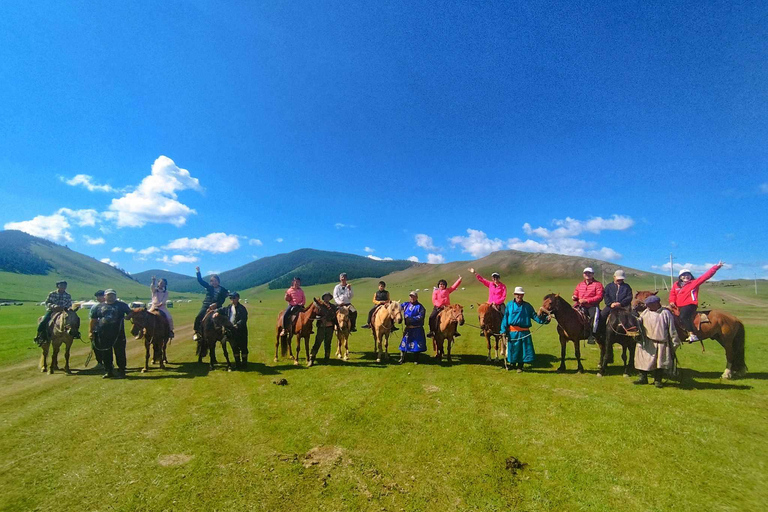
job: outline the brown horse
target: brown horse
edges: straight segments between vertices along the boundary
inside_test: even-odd
[[[215,308],[209,308],[201,322],[202,336],[197,345],[198,362],[203,364],[203,358],[210,353],[209,366],[209,370],[214,370],[217,362],[215,352],[216,342],[220,342],[226,361],[228,371],[232,371],[232,366],[224,338],[227,330],[233,329],[233,325],[225,315],[215,315]]]
[[[696,330],[695,334],[702,340],[707,339],[714,339],[725,349],[727,364],[721,378],[726,379],[744,377],[748,371],[745,362],[745,328],[742,322],[736,317],[724,311],[714,309],[714,310],[697,313],[694,323]],[[657,294],[659,292],[639,291],[635,293],[633,304],[635,308],[640,309],[644,308],[644,301],[648,296]],[[678,334],[681,340],[687,338],[687,332],[683,328],[679,319],[677,308],[669,307],[670,311],[675,315]],[[705,313],[709,321],[703,323],[701,313]]]
[[[444,354],[444,342],[447,341],[447,362],[452,363],[451,351],[454,338],[458,325],[464,325],[463,307],[459,304],[447,305],[438,315],[435,323],[437,328],[434,333],[433,338],[433,347],[437,360],[441,360]]]
[[[604,341],[604,346],[601,346],[601,358],[597,376],[601,378],[604,374],[607,366],[612,361],[613,351],[613,344],[618,343],[622,346],[623,374],[626,378],[634,368],[634,361],[635,347],[639,333],[638,322],[636,317],[630,312],[622,308],[611,310],[605,323],[605,332],[600,334]]]
[[[160,311],[149,312],[144,306],[140,308],[134,308],[131,318],[133,326],[131,330],[131,334],[136,337],[143,337],[145,346],[145,364],[141,371],[143,373],[147,372],[149,369],[150,345],[153,349],[152,364],[160,363],[160,369],[164,369],[167,362],[166,348],[169,340],[170,332],[168,321],[164,314]]]
[[[481,332],[486,339],[487,343],[488,356],[487,361],[489,362],[493,361],[491,357],[491,337],[495,338],[495,352],[494,359],[497,361],[506,358],[506,345],[500,332],[502,319],[501,312],[488,303],[478,304],[478,313]]]
[[[70,310],[61,310],[53,313],[48,324],[48,340],[40,345],[42,350],[40,365],[41,372],[47,372],[52,375],[58,368],[58,355],[62,344],[65,344],[65,365],[64,369],[65,373],[70,374],[71,372],[69,365],[71,347],[75,336],[79,333],[80,320],[76,312],[80,306],[77,302]],[[47,358],[50,346],[53,347],[50,366],[47,366]]]
[[[388,349],[388,339],[393,327],[395,323],[403,323],[403,316],[401,306],[399,301],[391,301],[381,306],[375,311],[371,329],[374,341],[374,351],[377,355],[376,363],[378,363],[389,358]]]
[[[301,345],[301,340],[304,339],[308,360],[310,355],[309,348],[309,339],[312,332],[312,323],[315,319],[332,314],[331,310],[316,298],[313,298],[313,302],[309,307],[298,313],[296,320],[293,323],[289,332],[281,336],[283,324],[283,316],[286,311],[281,311],[278,315],[276,325],[276,336],[275,355],[274,362],[278,362],[278,347],[280,348],[281,354],[284,358],[288,353],[296,366],[299,364],[299,357]],[[292,351],[290,342],[295,334],[297,337],[297,345],[295,358]]]
[[[337,346],[336,357],[345,361],[349,361],[349,353],[348,342],[351,326],[350,312],[348,306],[339,306],[336,311],[336,315],[337,327],[336,331],[337,337]]]
[[[561,347],[561,363],[557,370],[559,372],[565,371],[565,357],[567,342],[572,340],[575,350],[575,355],[578,364],[577,373],[583,373],[584,369],[581,361],[580,346],[580,340],[588,338],[585,335],[587,319],[576,310],[564,299],[558,294],[551,293],[545,296],[542,304],[541,311],[551,316],[554,316],[558,324],[557,329]],[[596,337],[601,349],[601,360],[603,360],[605,353],[605,348],[598,334]]]

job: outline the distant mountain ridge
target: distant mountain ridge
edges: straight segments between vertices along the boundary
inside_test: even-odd
[[[402,260],[383,261],[352,254],[311,249],[301,249],[291,252],[262,258],[233,269],[220,273],[222,285],[231,290],[242,290],[266,284],[270,289],[287,288],[294,276],[299,276],[304,286],[338,281],[338,277],[341,272],[346,272],[350,280],[369,277],[378,278],[396,271],[404,270],[417,264],[413,262]],[[181,292],[199,292],[203,290],[194,277],[161,270],[150,270],[135,274],[131,277],[143,283],[149,283],[151,276],[166,277],[169,282],[169,290]]]

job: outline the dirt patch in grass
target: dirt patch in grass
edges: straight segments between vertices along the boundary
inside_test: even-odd
[[[435,393],[440,391],[440,388],[436,386],[432,385],[424,385],[423,388],[427,393]]]
[[[302,462],[305,468],[317,465],[323,468],[333,465],[340,461],[343,455],[343,449],[336,446],[330,446],[320,445],[309,450],[305,455]]]
[[[175,466],[186,464],[194,458],[194,455],[180,454],[171,454],[167,455],[162,455],[158,457],[158,464],[164,467]]]

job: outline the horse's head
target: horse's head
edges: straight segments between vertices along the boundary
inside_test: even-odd
[[[399,301],[392,301],[387,305],[387,309],[392,320],[398,323],[403,323],[403,313],[401,305]]]
[[[459,304],[454,304],[445,308],[449,311],[450,317],[450,321],[452,322],[454,321],[458,323],[458,325],[463,325],[464,323],[463,307]]]
[[[646,309],[645,299],[653,295],[657,295],[659,291],[650,292],[652,291],[637,291],[634,295],[632,306],[633,311],[638,313]]]
[[[147,322],[147,315],[149,314],[146,307],[138,307],[136,308],[132,308],[132,312],[131,319],[132,324],[131,333],[134,337],[139,335],[146,326]]]
[[[541,310],[548,315],[555,314],[560,306],[561,306],[561,302],[565,300],[561,298],[559,294],[551,293],[545,296],[542,303]]]
[[[234,326],[226,315],[219,314],[214,316],[213,320],[214,326],[217,330],[223,329],[228,331],[234,328]]]
[[[317,319],[330,320],[334,316],[333,310],[329,305],[324,302],[318,300],[317,298],[313,298],[313,303],[309,308],[314,309],[313,314],[313,319]]]

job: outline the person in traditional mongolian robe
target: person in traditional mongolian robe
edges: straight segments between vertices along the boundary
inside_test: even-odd
[[[507,304],[501,327],[501,333],[507,335],[507,361],[513,368],[517,367],[517,373],[522,372],[524,363],[532,364],[535,358],[535,353],[530,330],[532,320],[540,324],[546,324],[551,321],[546,314],[537,314],[531,304],[524,301],[524,288],[516,287],[514,291],[514,300]]]
[[[426,337],[424,329],[424,322],[426,315],[426,309],[418,302],[418,295],[415,291],[409,292],[409,302],[403,305],[403,309],[405,326],[404,333],[399,349],[401,353],[400,363],[404,363],[406,352],[410,352],[415,354],[415,362],[418,363],[419,353],[427,351],[426,341]]]
[[[634,384],[648,384],[648,372],[654,372],[654,386],[662,387],[663,372],[674,367],[675,350],[681,343],[676,331],[674,317],[670,311],[661,307],[659,296],[651,295],[644,301],[647,308],[640,313],[640,324],[642,332],[642,341],[636,345],[635,356],[635,367],[640,373],[640,377]]]

